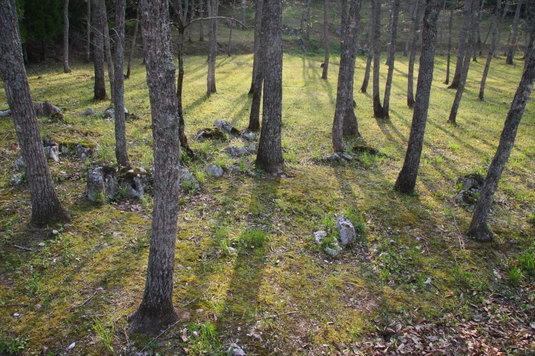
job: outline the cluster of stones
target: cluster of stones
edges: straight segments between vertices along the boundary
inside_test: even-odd
[[[362,240],[362,236],[356,233],[354,226],[345,216],[341,216],[337,218],[336,223],[337,234],[335,240],[327,244],[324,244],[324,240],[328,238],[329,234],[327,231],[321,230],[315,231],[313,234],[315,243],[322,247],[324,252],[328,255],[332,257],[336,257],[343,249],[345,247],[358,240]]]

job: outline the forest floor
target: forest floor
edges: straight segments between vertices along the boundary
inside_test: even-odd
[[[50,165],[59,195],[72,216],[71,223],[42,230],[29,230],[30,202],[26,187],[9,184],[19,152],[12,122],[8,117],[0,120],[0,346],[4,352],[20,349],[23,354],[93,354],[131,354],[135,351],[164,354],[224,354],[233,342],[250,354],[379,354],[396,353],[473,354],[518,354],[535,352],[535,174],[535,104],[529,101],[514,149],[498,189],[490,221],[497,241],[487,244],[475,243],[464,236],[471,217],[470,207],[459,205],[454,198],[459,190],[458,177],[475,172],[483,175],[496,149],[503,123],[521,75],[522,62],[507,67],[503,58],[493,61],[485,102],[476,99],[483,60],[472,64],[456,127],[446,123],[455,92],[445,87],[445,58],[438,57],[417,192],[413,197],[399,194],[391,189],[403,162],[412,115],[405,103],[407,59],[396,61],[390,121],[373,119],[370,95],[355,91],[356,110],[362,139],[349,142],[377,148],[383,155],[361,154],[357,160],[335,166],[318,161],[331,153],[331,133],[339,58],[334,58],[327,81],[321,80],[321,58],[290,54],[284,56],[283,103],[283,150],[288,176],[274,179],[254,170],[254,155],[231,159],[223,151],[224,146],[245,144],[238,139],[227,142],[194,142],[193,137],[199,129],[212,126],[215,119],[227,120],[240,129],[247,127],[252,55],[217,57],[217,94],[206,98],[206,57],[187,57],[184,96],[186,131],[197,158],[186,162],[202,186],[183,193],[178,223],[174,301],[183,319],[156,339],[128,338],[126,317],[139,305],[144,287],[151,219],[152,198],[95,205],[85,200],[86,171],[95,164],[114,164],[114,126],[101,115],[110,102],[92,102],[92,65],[74,63],[70,74],[61,73],[61,66],[31,67],[28,74],[34,101],[49,101],[65,110],[65,123],[40,118],[42,134],[60,142],[74,142],[97,148],[94,156],[84,161],[65,155]],[[152,167],[150,112],[144,67],[136,61],[131,79],[126,81],[126,107],[140,118],[127,123],[128,151],[135,166]],[[345,214],[365,227],[364,238],[335,258],[328,257],[313,241],[313,231],[333,228],[334,217]],[[203,169],[212,162],[226,168],[224,177],[210,178]],[[355,84],[359,89],[366,59],[358,57]],[[95,108],[95,118],[82,115],[87,107]],[[0,107],[7,107],[4,90],[0,90]]]

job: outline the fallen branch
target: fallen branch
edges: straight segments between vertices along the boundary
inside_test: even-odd
[[[14,244],[13,243],[13,247],[23,250],[28,251],[33,251],[32,248],[30,248]]]

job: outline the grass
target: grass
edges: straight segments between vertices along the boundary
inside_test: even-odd
[[[200,190],[187,186],[198,194],[181,196],[177,242],[174,299],[176,307],[188,313],[188,320],[170,331],[150,348],[165,354],[180,344],[192,354],[223,353],[237,337],[247,353],[298,353],[306,347],[312,354],[340,352],[391,321],[423,317],[433,320],[449,312],[469,314],[473,305],[479,305],[482,297],[495,291],[520,292],[527,274],[533,273],[533,256],[521,251],[533,251],[535,192],[533,127],[535,123],[535,105],[529,101],[502,185],[496,194],[490,225],[497,235],[497,241],[485,246],[468,240],[461,234],[468,228],[471,212],[454,203],[457,177],[473,172],[484,173],[495,151],[506,114],[520,78],[522,63],[507,67],[502,57],[493,62],[487,83],[486,102],[478,101],[476,95],[484,61],[472,64],[456,127],[445,124],[455,92],[444,88],[445,57],[437,58],[423,157],[415,196],[403,196],[391,189],[403,162],[412,114],[405,104],[407,58],[397,60],[392,94],[390,122],[373,119],[371,97],[355,90],[356,112],[362,139],[348,141],[380,149],[382,156],[361,155],[358,163],[345,165],[318,165],[317,158],[332,154],[330,135],[335,102],[338,58],[334,56],[327,81],[320,80],[322,56],[301,56],[297,52],[284,55],[283,88],[283,148],[290,178],[268,178],[253,169],[254,156],[231,160],[221,149],[241,142],[190,142],[200,159],[189,161],[190,171],[203,183]],[[81,115],[88,106],[101,114],[110,102],[92,102],[92,66],[73,62],[71,74],[63,74],[60,66],[32,66],[27,73],[35,101],[48,100],[64,109],[66,123],[41,123],[41,132],[58,140],[82,142],[95,147],[97,153],[88,163],[66,157],[59,163],[50,163],[58,194],[74,218],[55,236],[48,230],[34,232],[25,227],[31,212],[26,188],[8,185],[12,164],[19,155],[13,125],[8,119],[0,120],[0,307],[0,332],[13,347],[23,346],[28,354],[39,352],[42,344],[59,353],[76,340],[76,354],[100,354],[125,347],[126,317],[136,309],[142,297],[148,253],[151,199],[142,204],[113,202],[95,207],[83,199],[86,169],[97,163],[113,163],[113,123]],[[184,98],[187,137],[223,118],[239,128],[246,128],[250,99],[247,94],[252,68],[252,55],[221,56],[217,65],[218,93],[205,98],[206,57],[187,57]],[[150,112],[144,69],[136,59],[131,78],[126,83],[126,106],[141,119],[127,123],[129,154],[134,165],[149,168],[152,163]],[[309,248],[312,232],[321,227],[334,232],[334,217],[345,214],[365,236],[365,242],[342,252],[335,261],[326,261],[323,252]],[[227,168],[223,179],[212,179],[204,173],[204,166],[214,163]],[[366,58],[357,57],[355,87],[361,83]],[[6,107],[4,91],[0,91],[0,107]],[[518,284],[512,291],[508,282],[516,277]],[[179,336],[186,326],[187,342]],[[32,248],[32,252],[18,249],[15,245]],[[380,75],[384,84],[386,67]]]

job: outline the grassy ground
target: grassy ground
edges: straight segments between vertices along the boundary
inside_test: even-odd
[[[35,101],[48,100],[64,109],[67,123],[50,123],[41,118],[42,133],[60,141],[74,141],[98,147],[95,156],[87,162],[65,157],[58,163],[50,163],[58,193],[73,217],[71,224],[38,231],[27,230],[30,208],[26,188],[8,185],[12,164],[19,155],[12,123],[9,119],[0,120],[0,320],[0,348],[23,348],[23,354],[38,354],[44,345],[50,354],[61,354],[75,341],[71,354],[129,354],[133,349],[174,354],[221,354],[235,341],[250,354],[372,353],[404,344],[401,330],[414,325],[440,325],[467,326],[477,314],[509,331],[507,336],[495,336],[478,323],[455,346],[460,353],[488,352],[477,340],[513,353],[533,345],[534,266],[535,146],[534,140],[535,106],[529,102],[513,152],[499,187],[491,219],[497,242],[483,245],[469,241],[463,234],[469,224],[470,211],[454,202],[457,177],[472,172],[484,173],[495,151],[506,114],[521,75],[522,61],[512,68],[501,57],[492,64],[485,103],[476,99],[483,61],[472,65],[456,128],[446,124],[454,93],[444,87],[445,60],[438,57],[417,196],[402,196],[391,189],[402,164],[412,115],[405,105],[407,58],[396,62],[390,121],[377,121],[372,116],[371,96],[355,92],[357,116],[363,143],[379,149],[384,157],[362,156],[357,163],[333,166],[316,163],[318,158],[331,154],[330,134],[335,101],[338,57],[333,59],[328,81],[321,80],[320,57],[293,54],[284,56],[283,147],[289,178],[273,179],[253,170],[253,156],[232,160],[221,151],[229,143],[191,142],[199,158],[187,164],[203,185],[200,191],[183,195],[178,227],[174,300],[184,319],[157,340],[130,340],[126,335],[126,317],[136,309],[142,295],[148,252],[151,200],[92,205],[84,200],[85,172],[97,163],[114,164],[113,123],[81,115],[88,106],[101,114],[110,102],[92,102],[92,66],[74,63],[71,74],[62,74],[60,66],[32,67],[28,74]],[[217,119],[229,120],[238,128],[246,128],[250,99],[247,95],[252,69],[252,55],[218,57],[216,95],[205,98],[206,57],[187,57],[184,97],[188,138]],[[150,167],[152,160],[149,106],[144,69],[137,60],[126,86],[126,107],[141,118],[128,124],[129,153],[136,166]],[[365,223],[365,239],[332,260],[316,248],[311,232],[331,226],[335,215],[348,214]],[[224,179],[210,179],[204,173],[205,165],[216,162],[228,169]],[[364,58],[358,58],[355,81],[357,89],[362,81]],[[503,297],[505,312],[497,307],[496,296]],[[4,92],[0,90],[0,108],[7,106]]]

